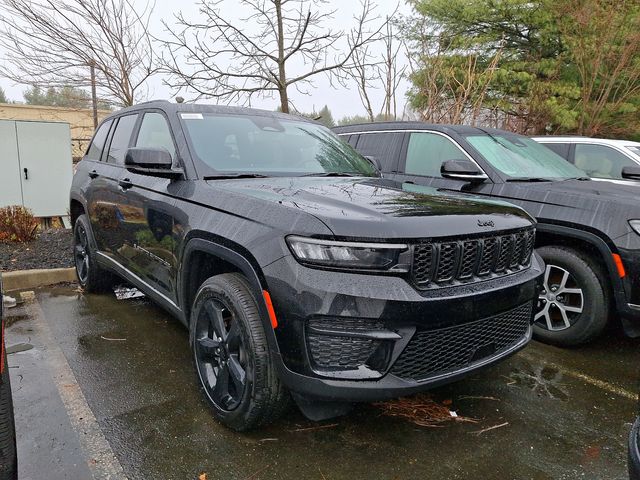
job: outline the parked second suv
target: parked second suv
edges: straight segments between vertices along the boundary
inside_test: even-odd
[[[598,180],[611,180],[621,182],[640,180],[640,143],[622,140],[613,140],[583,137],[545,136],[533,138],[585,172],[592,178]]]
[[[334,130],[361,153],[377,161],[386,178],[402,182],[406,189],[413,184],[434,187],[442,191],[463,191],[478,196],[509,201],[525,208],[538,222],[537,248],[546,264],[544,288],[541,293],[534,331],[541,340],[561,345],[577,345],[593,339],[601,333],[611,317],[621,317],[626,331],[630,336],[640,336],[640,192],[636,184],[626,185],[591,181],[585,173],[530,138],[499,130],[459,126],[431,125],[415,122],[392,122],[339,127]]]
[[[350,402],[378,400],[415,392],[455,379],[513,353],[528,343],[543,267],[534,252],[534,220],[522,210],[503,202],[464,199],[462,195],[446,195],[427,188],[417,193],[394,181],[380,178],[374,166],[325,128],[307,120],[281,114],[243,109],[153,102],[125,109],[102,121],[74,178],[71,193],[71,213],[74,226],[76,268],[81,286],[90,293],[107,288],[111,272],[127,279],[188,326],[195,367],[202,389],[217,418],[232,429],[245,430],[271,421],[286,407],[290,392],[307,417],[321,419],[345,412]]]

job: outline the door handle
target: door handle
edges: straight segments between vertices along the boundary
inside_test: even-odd
[[[118,181],[118,185],[124,190],[127,190],[133,187],[133,185],[130,180],[129,178],[125,178]]]
[[[24,170],[23,168],[25,180],[28,180],[28,168],[25,167]]]
[[[94,179],[98,177],[99,175],[96,170],[93,170],[88,174],[91,179]]]

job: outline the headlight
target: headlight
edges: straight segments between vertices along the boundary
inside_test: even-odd
[[[298,261],[304,264],[358,270],[366,270],[400,272],[409,272],[408,246],[403,244],[367,243],[332,241],[293,236],[289,236],[286,240],[291,250]]]
[[[640,234],[640,220],[629,220],[629,223],[632,228],[636,233]]]

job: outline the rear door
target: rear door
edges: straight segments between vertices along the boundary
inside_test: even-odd
[[[124,166],[124,157],[130,143],[138,115],[132,114],[116,118],[111,126],[105,145],[97,162],[93,157],[93,169],[89,171],[93,179],[87,201],[92,229],[100,252],[107,257],[121,265],[126,266],[126,258],[123,254],[124,231],[126,225],[123,207],[125,200],[123,196],[124,192],[119,182]],[[91,147],[87,156],[92,154]],[[98,149],[96,144],[96,155]]]

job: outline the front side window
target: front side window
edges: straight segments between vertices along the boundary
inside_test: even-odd
[[[369,176],[376,176],[375,168],[349,145],[341,141],[325,127],[308,122],[255,115],[195,114],[180,114],[180,116],[189,140],[192,153],[209,174],[238,174],[247,173],[280,176],[296,176],[333,173]]]
[[[169,126],[165,118],[162,114],[155,112],[150,112],[145,114],[142,120],[135,147],[158,148],[164,148],[171,154],[172,160],[176,158],[175,146],[171,134]]]
[[[576,144],[575,151],[575,165],[583,170],[590,176],[595,178],[616,179],[622,178],[622,168],[629,166],[638,166],[634,161],[613,148],[604,145],[586,144]]]
[[[124,165],[124,160],[126,152],[129,147],[134,127],[137,120],[137,115],[128,115],[126,116],[120,117],[116,126],[109,149],[108,162],[120,165]]]
[[[546,147],[536,141],[523,136],[506,134],[481,135],[475,134],[464,136],[468,143],[494,168],[512,179],[564,179],[585,177],[585,173]]]
[[[101,125],[96,132],[87,152],[86,157],[87,159],[92,160],[99,161],[101,158],[112,121],[108,120]]]
[[[419,133],[412,133],[407,152],[407,157],[405,169],[405,174],[433,177],[441,177],[441,167],[444,162],[450,160],[458,160],[466,158],[464,154],[449,138],[435,133],[423,132]]]

